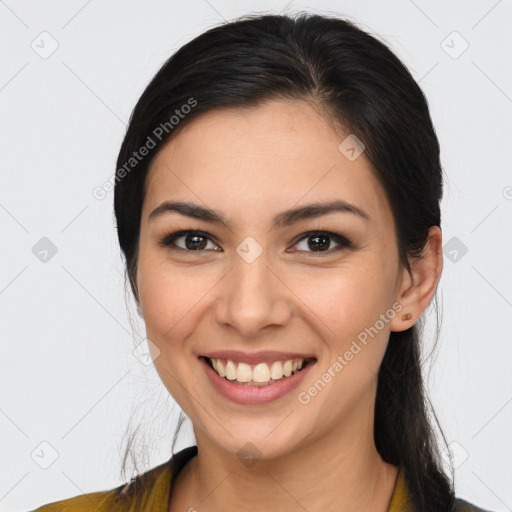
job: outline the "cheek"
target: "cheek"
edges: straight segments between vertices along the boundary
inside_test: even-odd
[[[354,259],[354,264],[349,264],[335,268],[329,268],[321,272],[309,273],[297,280],[294,290],[299,298],[307,305],[313,314],[321,320],[325,330],[325,336],[341,349],[347,341],[355,337],[364,329],[374,324],[389,306],[390,295],[389,278],[383,269],[374,265],[369,261],[365,264],[361,259]]]
[[[185,268],[177,269],[160,260],[143,260],[139,262],[138,281],[139,291],[144,319],[149,337],[153,336],[158,344],[164,343],[168,345],[168,340],[178,340],[186,338],[197,324],[197,317],[200,313],[203,304],[207,302],[208,293],[214,286],[217,279],[211,272],[198,270],[198,268]]]
[[[315,279],[301,279],[300,297],[306,297],[305,301],[315,315],[323,321],[315,323],[322,331],[326,356],[319,368],[322,382],[328,382],[326,387],[331,391],[323,395],[318,402],[318,407],[322,402],[328,410],[347,411],[358,407],[358,403],[367,393],[371,393],[376,386],[378,371],[386,349],[389,336],[389,319],[386,323],[381,320],[381,315],[387,313],[394,314],[393,310],[389,311],[392,302],[389,269],[385,269],[379,261],[369,255],[365,262],[363,259],[354,260],[354,264],[347,264],[335,269],[327,269],[323,276],[317,275]]]
[[[197,368],[191,351],[193,347],[187,340],[195,331],[204,312],[203,307],[207,302],[208,292],[214,285],[212,275],[198,275],[197,268],[193,270],[170,268],[168,264],[154,260],[139,262],[138,285],[147,337],[159,348],[153,357],[153,363],[163,383],[173,397],[188,414],[194,411],[189,411],[190,392],[193,396],[198,396],[201,392],[195,388],[194,380],[189,377]],[[182,382],[188,382],[188,393],[184,391]]]

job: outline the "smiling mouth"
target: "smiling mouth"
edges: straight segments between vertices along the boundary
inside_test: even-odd
[[[213,371],[226,380],[234,384],[245,386],[262,387],[271,385],[277,382],[283,381],[293,376],[302,371],[307,367],[316,363],[316,358],[294,359],[290,359],[283,361],[276,361],[271,364],[263,363],[252,365],[227,359],[212,358],[200,356]]]

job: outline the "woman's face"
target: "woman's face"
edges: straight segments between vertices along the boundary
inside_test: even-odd
[[[190,123],[161,149],[151,166],[142,213],[137,281],[141,309],[153,347],[154,363],[165,386],[193,423],[197,438],[234,454],[249,446],[263,458],[279,457],[323,438],[372,429],[377,376],[391,328],[399,325],[399,290],[403,274],[398,261],[394,222],[390,208],[363,152],[356,159],[358,148],[306,102],[270,101],[259,107],[210,111]],[[222,351],[235,351],[239,354],[220,354],[221,363],[230,378],[264,380],[274,375],[276,383],[251,387],[218,375],[201,356]],[[164,206],[151,215],[164,202],[190,203],[189,213],[200,208],[214,211],[216,215],[200,219]],[[284,361],[303,357],[315,358],[294,376],[279,378],[290,364]],[[305,206],[336,202],[351,204],[355,210],[320,212]],[[169,234],[183,230],[199,230],[203,233],[178,236],[166,246],[160,244]]]

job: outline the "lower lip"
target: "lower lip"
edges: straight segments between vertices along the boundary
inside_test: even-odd
[[[291,392],[299,385],[316,361],[307,365],[304,369],[289,377],[286,377],[279,381],[265,386],[249,386],[236,383],[236,381],[230,381],[222,377],[212,369],[202,356],[199,360],[205,370],[210,381],[219,393],[225,397],[236,403],[246,405],[263,404],[275,401]]]

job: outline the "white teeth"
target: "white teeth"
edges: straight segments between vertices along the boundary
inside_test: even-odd
[[[252,379],[252,371],[250,366],[244,363],[239,363],[236,375],[236,379],[240,382],[250,382]]]
[[[277,380],[283,377],[283,367],[281,361],[277,361],[272,364],[271,372],[271,378],[275,380]]]
[[[288,377],[291,375],[292,371],[293,362],[292,360],[288,360],[284,363],[283,368],[283,370],[284,376]]]
[[[217,359],[217,365],[216,370],[222,378],[226,376],[225,368],[221,360],[219,359]],[[213,365],[213,361],[212,359],[212,363]]]
[[[265,382],[269,382],[270,380],[270,371],[268,365],[264,363],[259,363],[261,364],[256,365],[252,373],[252,380],[259,383]]]
[[[266,363],[259,363],[253,367],[250,365],[242,362],[238,363],[228,359],[225,364],[221,359],[214,358],[210,360],[213,367],[220,376],[232,381],[237,381],[241,383],[262,384],[268,383],[290,376],[300,370],[304,364],[304,359],[292,359],[284,361],[276,361],[270,366]]]
[[[237,371],[234,362],[230,360],[228,360],[225,369],[225,373],[226,373],[225,377],[229,380],[234,380],[236,379]]]

